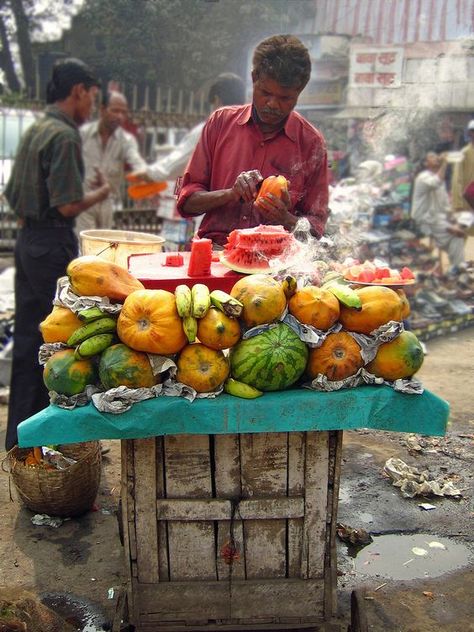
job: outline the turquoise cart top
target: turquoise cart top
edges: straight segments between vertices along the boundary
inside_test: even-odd
[[[104,439],[134,439],[163,435],[190,434],[226,434],[243,433],[339,430],[364,428],[442,436],[445,432],[449,413],[448,403],[426,390],[420,395],[400,393],[387,386],[368,386],[331,392],[319,392],[306,389],[297,389],[265,394],[261,398],[246,400],[224,394],[214,399],[197,399],[192,402],[180,397],[159,397],[134,404],[130,410],[121,414],[101,413],[91,404],[68,411],[52,405],[21,423],[18,428],[19,446],[26,447],[39,445],[62,444]]]

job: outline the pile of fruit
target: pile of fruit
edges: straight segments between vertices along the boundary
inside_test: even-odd
[[[161,379],[153,371],[150,354],[172,357],[177,367],[176,380],[200,393],[212,392],[221,388],[233,395],[249,398],[260,396],[263,392],[280,390],[310,381],[321,375],[332,381],[340,381],[355,374],[364,366],[370,373],[389,381],[414,376],[423,362],[423,351],[415,335],[403,330],[394,340],[379,345],[375,358],[367,365],[362,358],[361,348],[352,333],[371,335],[375,330],[391,321],[400,322],[409,315],[409,303],[403,291],[381,286],[359,287],[355,289],[337,279],[330,280],[322,286],[308,285],[299,289],[293,276],[280,281],[267,274],[248,275],[238,280],[229,294],[219,290],[210,292],[204,284],[179,285],[174,292],[147,289],[125,269],[95,257],[79,257],[70,263],[67,271],[72,291],[79,296],[104,297],[123,304],[117,317],[104,313],[98,305],[74,313],[66,307],[56,307],[40,326],[45,343],[62,342],[65,346],[51,355],[44,366],[44,380],[48,389],[68,396],[81,393],[89,383],[105,390],[124,385],[130,388],[152,387]],[[286,310],[301,324],[326,333],[318,347],[309,347],[288,323],[281,321]],[[341,331],[331,331],[338,322],[342,325]]]
[[[391,286],[397,286],[414,284],[415,276],[411,269],[405,266],[401,270],[390,268],[387,264],[380,262],[367,260],[362,263],[356,260],[352,260],[349,264],[342,266],[342,270],[345,280],[361,283],[370,283]]]

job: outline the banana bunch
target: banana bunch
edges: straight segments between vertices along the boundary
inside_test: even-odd
[[[219,290],[213,290],[210,294],[210,298],[211,304],[228,316],[230,317],[237,318],[241,315],[243,308],[243,304],[226,292]]]
[[[196,338],[198,326],[197,319],[203,318],[207,313],[211,304],[209,289],[203,284],[196,284],[191,288],[184,284],[180,284],[175,289],[175,296],[177,311],[182,320],[183,328],[189,343],[195,342]]]
[[[68,347],[75,347],[75,354],[77,358],[91,357],[100,353],[112,344],[115,338],[116,328],[116,320],[105,314],[97,307],[92,307],[80,311],[77,315],[79,319],[85,323],[73,332],[67,341]]]

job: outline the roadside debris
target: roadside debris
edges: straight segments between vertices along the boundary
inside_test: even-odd
[[[373,538],[371,536],[366,530],[362,529],[355,529],[347,525],[341,523],[337,523],[337,527],[336,532],[340,540],[351,546],[358,547],[363,547],[373,542]]]
[[[392,484],[400,489],[403,497],[408,498],[412,498],[416,496],[425,496],[434,495],[439,496],[458,497],[462,496],[461,491],[455,487],[452,481],[447,481],[440,477],[435,478],[426,470],[420,472],[418,469],[408,465],[403,460],[396,458],[390,458],[385,462],[384,469],[384,473],[392,480]]]
[[[436,509],[436,506],[429,503],[421,503],[417,505],[423,510],[426,511],[428,511]]]
[[[46,514],[36,514],[31,518],[31,522],[35,525],[40,526],[47,526],[57,528],[61,526],[64,520],[59,517],[53,517]]]

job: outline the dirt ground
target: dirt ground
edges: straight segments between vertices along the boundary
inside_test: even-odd
[[[431,632],[436,629],[448,632],[474,631],[472,601],[474,592],[473,467],[474,413],[472,403],[472,390],[474,382],[474,326],[447,337],[428,341],[428,354],[419,375],[426,388],[448,401],[451,407],[450,424],[446,438],[421,438],[399,433],[364,431],[345,432],[339,521],[354,528],[364,528],[372,534],[427,534],[435,541],[442,538],[466,546],[465,560],[458,569],[433,578],[398,580],[381,575],[370,576],[355,568],[353,558],[348,556],[346,546],[341,543],[339,547],[339,609],[344,631],[349,620],[349,596],[354,587],[365,588],[370,632]],[[97,608],[97,627],[90,625],[81,627],[89,632],[105,629],[99,622],[110,620],[114,613],[117,590],[125,579],[123,551],[119,541],[117,511],[120,492],[120,446],[118,441],[108,441],[104,444],[111,450],[103,459],[102,475],[96,510],[78,519],[66,521],[57,529],[31,524],[32,513],[17,500],[7,472],[3,471],[0,477],[0,504],[2,511],[0,534],[0,598],[2,585],[26,589],[38,595],[67,593]],[[410,465],[452,476],[462,492],[462,500],[440,499],[427,501],[436,505],[436,510],[424,511],[419,508],[420,499],[404,499],[383,475],[382,471],[386,458],[400,457]],[[0,444],[3,449],[6,419],[6,404],[0,402]],[[392,571],[407,564],[394,549]],[[5,453],[0,451],[0,461],[4,462]]]

